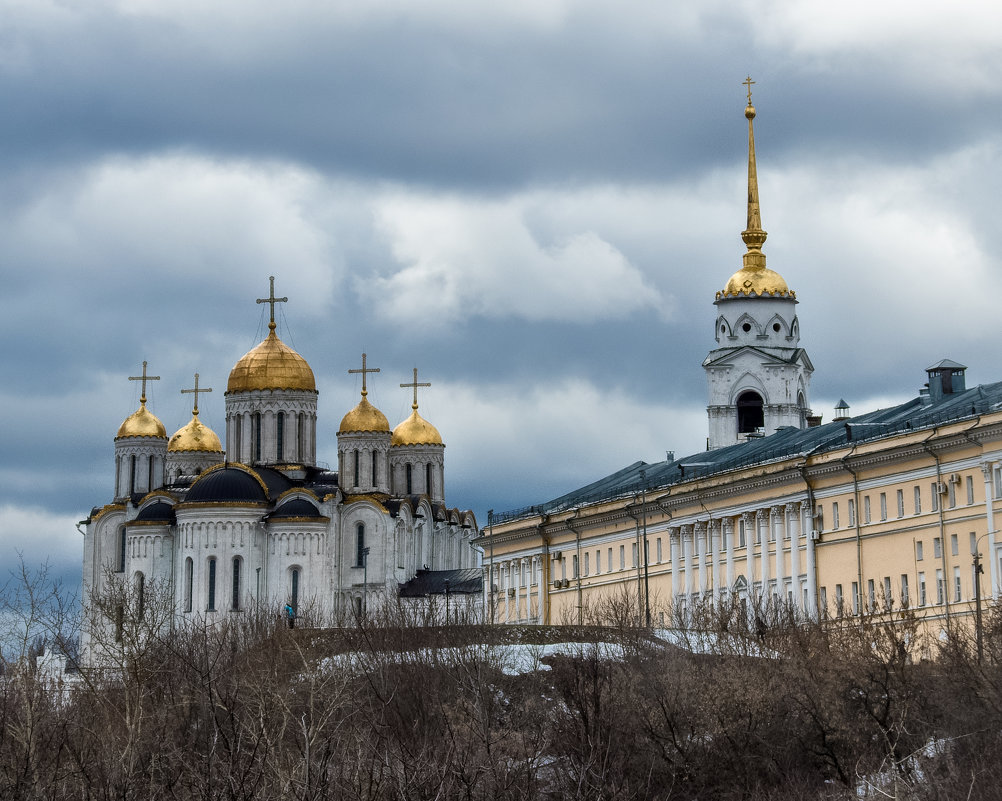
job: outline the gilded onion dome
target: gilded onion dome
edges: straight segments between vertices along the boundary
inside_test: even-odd
[[[391,446],[422,445],[443,445],[440,434],[436,428],[418,414],[416,405],[414,404],[412,414],[392,431]]]
[[[266,339],[242,357],[231,370],[227,385],[227,393],[261,390],[297,390],[316,391],[315,377],[312,370],[304,358],[280,340],[275,333],[275,325],[273,321],[269,326],[270,332]]]
[[[387,419],[384,414],[367,400],[363,391],[361,401],[343,417],[339,429],[338,434],[358,432],[389,432],[390,428]]]
[[[200,422],[196,409],[190,422],[173,434],[168,443],[168,452],[198,452],[221,453],[222,448],[220,439],[212,430]]]
[[[749,127],[748,199],[747,226],[741,235],[748,249],[744,255],[742,268],[729,279],[724,290],[717,293],[716,300],[735,297],[781,297],[795,299],[796,295],[778,273],[766,267],[766,258],[761,248],[768,237],[761,224],[753,127],[753,122],[756,112],[751,102],[749,78],[749,97],[745,113]]]
[[[115,439],[146,437],[161,438],[166,439],[166,430],[162,422],[151,412],[146,407],[145,395],[141,401],[140,408],[126,419],[121,425]]]

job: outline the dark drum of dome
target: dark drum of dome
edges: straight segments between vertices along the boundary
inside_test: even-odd
[[[274,518],[313,517],[319,517],[320,513],[314,505],[303,499],[294,499],[280,506],[270,517]]]
[[[237,468],[222,468],[206,474],[194,483],[185,498],[185,502],[263,502],[267,500],[263,488],[253,476]]]
[[[164,502],[156,502],[141,510],[136,517],[136,521],[173,521],[174,517],[174,511],[172,506]]]

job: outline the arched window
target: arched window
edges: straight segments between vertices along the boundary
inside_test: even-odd
[[[374,489],[378,486],[378,466],[377,451],[373,450],[371,456],[371,484]]]
[[[241,573],[242,561],[240,557],[234,557],[232,561],[232,588],[231,609],[235,610],[240,608],[241,585]]]
[[[299,598],[300,592],[300,568],[293,568],[290,572],[291,591],[290,594],[290,604],[294,611],[298,613]]]
[[[260,413],[254,413],[252,417],[253,452],[252,457],[252,461],[256,462],[261,460],[261,440],[262,436],[261,427],[261,417]]]
[[[216,557],[210,557],[208,561],[208,594],[207,611],[215,611],[216,603]]]
[[[234,435],[230,450],[231,453],[235,453],[237,461],[242,461],[244,458],[242,450],[242,415],[238,414],[234,416]]]
[[[150,455],[148,458],[148,462],[147,491],[152,491],[154,488],[154,456]]]
[[[136,455],[130,455],[130,469],[129,492],[131,494],[135,493],[136,473]]]
[[[410,495],[413,493],[412,482],[412,466],[409,462],[405,467],[406,487],[406,494]]]
[[[433,484],[432,480],[433,476],[433,472],[432,465],[429,463],[425,465],[426,492],[429,496],[432,495]]]
[[[365,565],[365,527],[363,523],[358,523],[356,527],[356,566],[361,567]]]
[[[192,612],[193,576],[193,561],[190,557],[185,559],[184,576],[184,612]]]
[[[753,433],[758,429],[764,427],[764,406],[762,398],[756,391],[745,391],[737,399],[738,433],[743,434]]]
[[[298,416],[298,430],[297,435],[298,459],[301,461],[305,459],[305,430],[306,426],[304,413],[300,413]]]
[[[353,453],[353,473],[354,481],[353,486],[357,488],[359,485],[360,461],[359,460],[359,452],[356,448]]]
[[[281,411],[277,414],[276,428],[277,448],[276,457],[279,462],[283,461],[284,455],[284,433],[285,413]]]

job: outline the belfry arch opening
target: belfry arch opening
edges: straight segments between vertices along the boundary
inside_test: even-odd
[[[756,392],[748,390],[740,394],[737,399],[738,434],[753,434],[756,430],[764,427],[764,403],[762,397]]]

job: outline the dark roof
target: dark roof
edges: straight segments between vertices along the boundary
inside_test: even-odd
[[[305,499],[297,498],[284,503],[279,507],[269,516],[271,519],[282,518],[305,517],[321,517],[319,510],[311,503]]]
[[[547,502],[494,515],[492,521],[496,523],[571,509],[577,506],[667,487],[695,477],[705,477],[731,470],[793,457],[832,450],[910,430],[928,428],[1002,409],[1002,381],[944,395],[933,401],[926,393],[900,405],[811,428],[782,428],[770,436],[750,439],[746,442],[715,450],[697,453],[677,460],[649,464],[639,461],[583,487]]]
[[[262,503],[268,500],[265,492],[260,483],[246,470],[236,467],[223,467],[206,473],[193,484],[185,499],[186,502],[239,502]]]
[[[176,519],[173,507],[168,503],[161,501],[157,501],[141,510],[135,518],[136,521],[161,521],[173,523]]]
[[[473,594],[482,592],[483,586],[482,571],[478,568],[431,571],[419,570],[416,576],[401,586],[399,591],[400,597],[421,597],[429,595],[444,595],[447,581],[450,594]]]

